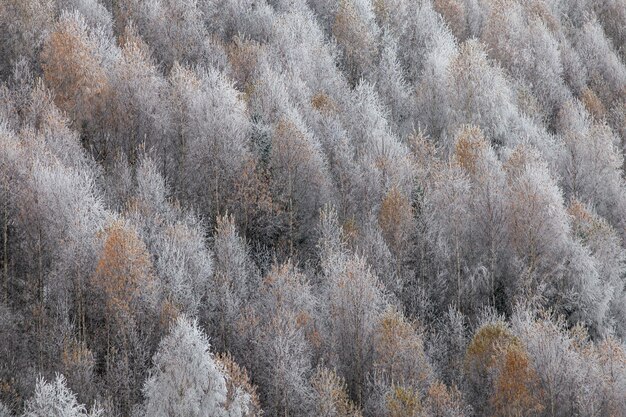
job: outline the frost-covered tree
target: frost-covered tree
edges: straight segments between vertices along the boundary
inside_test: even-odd
[[[237,322],[245,310],[248,304],[255,299],[260,283],[259,273],[250,258],[247,244],[238,232],[232,216],[218,217],[214,241],[215,269],[213,280],[213,287],[209,296],[209,313],[210,320],[213,324],[214,344],[222,350],[234,352],[239,352],[245,348],[238,343],[242,341],[238,339]]]
[[[572,101],[563,106],[559,114],[557,125],[563,136],[564,147],[560,165],[562,186],[566,196],[574,197],[594,205],[598,213],[606,218],[614,227],[621,228],[622,218],[621,213],[626,202],[626,186],[621,169],[623,164],[623,157],[619,149],[619,141],[610,127],[606,123],[595,121],[591,118],[580,102]]]
[[[373,69],[377,51],[377,40],[379,29],[374,19],[374,14],[372,8],[372,2],[359,0],[341,0],[335,15],[332,28],[332,32],[343,52],[343,62],[348,79],[354,86],[361,77],[368,77]]]
[[[484,268],[488,276],[488,289],[479,287],[485,283],[477,282],[478,288],[473,288],[474,295],[488,294],[490,304],[503,306],[506,302],[498,298],[498,294],[507,283],[501,281],[507,272],[503,263],[504,259],[502,248],[507,238],[507,227],[508,215],[506,207],[506,181],[504,172],[501,164],[492,148],[478,128],[468,126],[464,126],[457,135],[453,159],[469,177],[471,193],[473,197],[468,203],[468,209],[470,217],[472,247],[467,260],[471,264],[470,268],[478,270]],[[478,304],[484,304],[487,300],[474,300]]]
[[[172,200],[167,186],[153,161],[148,157],[143,157],[140,161],[135,173],[135,179],[137,184],[135,196],[128,202],[126,213],[129,219],[138,229],[151,256],[158,279],[159,298],[178,311],[197,315],[209,291],[213,269],[213,260],[206,243],[204,226],[200,220],[193,212],[184,210],[179,204]]]
[[[244,167],[248,159],[247,140],[251,126],[239,93],[234,89],[230,80],[214,69],[207,70],[200,68],[196,70],[175,65],[170,74],[170,88],[173,107],[172,115],[174,126],[173,152],[168,157],[168,179],[171,178],[177,196],[192,203],[206,216],[211,219],[217,215],[225,212],[232,198],[237,177],[243,174]]]
[[[23,56],[29,64],[35,64],[42,45],[48,33],[53,31],[55,6],[54,1],[27,1],[11,0],[3,2],[0,6],[0,30],[2,34],[2,41],[0,45],[0,53],[3,58],[0,68],[0,79],[7,80],[12,70],[12,66]]]
[[[547,7],[538,5],[534,7],[513,1],[497,1],[491,8],[490,14],[481,37],[489,49],[490,56],[496,59],[517,79],[529,84],[543,107],[543,113],[546,118],[553,117],[555,111],[570,94],[564,83],[564,67],[561,57],[559,41],[566,43],[554,35],[554,28],[558,23]]]
[[[342,234],[337,223],[336,213],[331,208],[322,212],[322,232],[320,243],[323,278],[324,301],[325,305],[324,322],[325,331],[328,336],[326,341],[330,363],[337,367],[346,380],[350,394],[360,403],[364,401],[365,385],[368,373],[372,370],[375,345],[373,340],[376,330],[377,322],[386,309],[387,303],[383,286],[367,265],[364,259],[349,253],[344,244]]]
[[[622,303],[625,295],[626,285],[623,278],[624,260],[624,250],[617,232],[606,221],[584,205],[580,201],[573,199],[567,211],[573,216],[572,227],[575,234],[590,251],[595,260],[602,288],[602,303],[607,303],[602,307],[607,309],[606,316],[606,322],[593,330],[600,333],[610,332],[614,329],[618,335],[624,335],[623,316],[625,312]]]
[[[142,407],[142,416],[186,416],[190,417],[209,416],[229,416],[225,404],[227,400],[227,386],[223,368],[210,351],[209,339],[198,326],[197,322],[180,315],[173,324],[169,334],[162,339],[152,361],[153,366],[143,388],[145,401]]]
[[[623,347],[616,346],[611,338],[592,346],[584,329],[580,325],[568,330],[564,320],[547,314],[534,315],[532,312],[521,310],[514,315],[511,328],[524,344],[539,379],[539,389],[543,392],[544,415],[565,416],[574,413],[588,413],[592,411],[604,415],[609,415],[613,412],[623,412],[623,405],[615,403],[614,390],[621,389],[624,380]],[[602,370],[606,366],[614,366],[612,373]],[[607,348],[614,352],[607,356]]]
[[[313,349],[321,344],[320,335],[317,328],[316,311],[317,301],[306,277],[289,262],[283,265],[275,265],[264,278],[261,286],[253,315],[239,326],[241,330],[251,333],[251,352],[246,356],[254,379],[258,381],[262,403],[266,412],[276,415],[308,415],[312,413],[313,390],[309,380],[312,372]]]
[[[307,236],[313,228],[320,208],[329,201],[331,190],[325,161],[315,140],[309,132],[292,120],[286,119],[279,121],[273,132],[270,155],[269,168],[273,174],[270,185],[274,199],[280,205],[285,214],[286,252],[290,254],[294,254],[294,249],[311,242],[307,240]]]
[[[459,51],[450,64],[449,97],[451,116],[450,125],[459,127],[463,124],[472,124],[480,127],[488,138],[497,146],[507,143],[507,138],[515,113],[513,93],[502,71],[496,64],[489,62],[484,46],[478,41],[471,39],[460,45]]]
[[[60,0],[56,2],[58,8],[61,12],[66,11],[70,13],[76,11],[80,13],[88,24],[93,28],[99,28],[103,30],[108,34],[113,34],[113,22],[112,15],[102,3],[97,0]]]
[[[417,104],[418,120],[421,128],[434,137],[446,136],[451,112],[451,107],[447,90],[449,68],[453,59],[458,53],[457,45],[452,35],[444,30],[436,31],[432,36],[429,47],[420,58],[422,69],[417,86]]]
[[[620,59],[615,50],[615,46],[611,42],[605,35],[603,28],[597,19],[590,18],[575,35],[574,42],[575,47],[584,63],[588,73],[590,84],[604,101],[606,106],[623,96],[624,83],[626,82],[626,68],[623,58]]]
[[[316,411],[318,416],[325,417],[361,417],[361,412],[352,402],[347,395],[345,383],[334,371],[324,368],[318,368],[312,378],[311,382],[314,388],[316,395]]]
[[[397,41],[390,32],[384,32],[382,39],[381,58],[376,73],[376,88],[385,104],[389,107],[391,127],[398,136],[405,137],[413,131],[416,122],[414,113],[415,103],[415,97],[406,81],[403,69],[398,58],[398,48]]]
[[[521,260],[518,285],[516,290],[533,298],[538,296],[546,301],[555,300],[562,309],[573,315],[572,321],[583,320],[590,324],[602,321],[603,311],[598,277],[593,260],[586,249],[571,236],[570,221],[564,206],[562,195],[555,182],[551,177],[545,163],[540,160],[532,149],[519,147],[511,155],[506,164],[508,187],[508,209],[510,217],[508,234],[514,262]]]
[[[122,28],[132,22],[136,25],[138,31],[146,41],[160,61],[170,68],[177,62],[188,64],[203,63],[206,58],[207,32],[202,17],[199,1],[163,0],[140,1],[136,0],[124,0],[116,2],[117,10],[113,12],[121,18],[119,22]]]
[[[83,404],[78,403],[76,396],[66,385],[66,381],[63,375],[57,374],[53,382],[48,382],[44,379],[40,377],[37,381],[37,383],[33,397],[27,400],[25,408],[24,417],[98,417],[103,415],[103,410],[95,405],[89,412]]]
[[[109,75],[111,92],[107,102],[107,114],[102,122],[100,136],[100,152],[103,159],[113,157],[122,150],[131,165],[136,163],[141,148],[153,149],[159,157],[159,161],[166,161],[175,150],[169,133],[171,128],[170,110],[166,100],[168,92],[167,83],[154,63],[147,46],[136,32],[135,26],[127,26],[122,36],[123,44],[118,57]]]
[[[443,168],[437,175],[434,184],[434,191],[425,197],[424,214],[430,246],[439,268],[436,278],[440,283],[436,287],[435,297],[444,305],[451,302],[456,302],[457,308],[461,308],[461,300],[465,282],[464,278],[467,268],[465,264],[466,254],[469,248],[467,244],[469,232],[469,213],[467,209],[470,186],[467,176],[456,167]]]

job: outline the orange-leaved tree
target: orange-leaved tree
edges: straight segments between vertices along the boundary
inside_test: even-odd
[[[130,408],[140,396],[139,388],[145,376],[150,347],[158,337],[158,326],[160,315],[156,310],[155,281],[151,259],[144,243],[135,230],[119,219],[108,227],[95,272],[91,279],[95,301],[89,315],[90,329],[93,334],[91,341],[99,356],[100,371],[104,373],[107,388],[111,394],[119,398],[120,413],[129,412]]]
[[[536,415],[544,408],[541,402],[541,393],[538,376],[520,339],[514,335],[505,323],[501,321],[485,323],[478,329],[468,347],[465,360],[465,372],[472,402],[478,414],[505,416],[509,417],[518,416],[529,416]]]
[[[55,94],[55,104],[61,109],[69,114],[73,122],[80,128],[87,128],[102,113],[103,107],[106,103],[106,97],[110,92],[107,72],[104,65],[105,57],[103,53],[104,49],[101,44],[106,42],[97,40],[100,34],[90,29],[79,13],[70,14],[64,13],[45,43],[41,55],[42,67],[46,84]]]

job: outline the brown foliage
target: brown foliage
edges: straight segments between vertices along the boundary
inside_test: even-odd
[[[353,0],[341,0],[333,23],[332,32],[339,45],[342,47],[349,77],[353,83],[372,65],[376,51],[375,43],[375,39],[367,26],[367,23],[363,21]]]
[[[422,416],[422,406],[420,398],[421,396],[418,390],[400,386],[394,386],[391,391],[387,396],[387,408],[389,417],[418,417]]]
[[[392,187],[387,193],[382,202],[378,218],[379,223],[385,240],[396,256],[400,255],[403,249],[407,247],[408,240],[415,228],[415,224],[413,214],[413,209],[410,200],[396,187]]]
[[[89,38],[85,28],[76,19],[64,19],[57,25],[56,29],[49,37],[45,44],[41,54],[42,66],[46,85],[55,92],[55,102],[58,107],[67,112],[79,128],[83,122],[87,122],[103,109],[109,89],[107,76],[97,52],[96,46]]]
[[[438,417],[443,417],[462,416],[467,414],[465,405],[463,401],[462,394],[456,386],[448,387],[441,382],[437,381],[429,387],[426,398],[424,400],[424,404],[429,416]]]
[[[408,322],[401,313],[389,309],[379,320],[376,332],[377,338],[375,348],[376,354],[373,367],[393,383],[408,384],[419,387],[426,386],[431,376],[431,370],[425,355],[423,342],[414,323]]]
[[[498,364],[498,375],[495,383],[494,392],[491,401],[494,408],[495,416],[516,417],[536,415],[544,409],[540,397],[541,392],[539,379],[535,370],[530,362],[528,355],[521,346],[514,344],[502,352],[502,356]]]
[[[330,114],[338,112],[338,106],[326,93],[322,92],[318,92],[312,97],[311,101],[311,105],[320,112],[324,114]]]
[[[241,173],[236,179],[234,184],[236,191],[233,195],[234,199],[228,202],[228,206],[233,213],[237,213],[236,218],[239,228],[246,237],[260,239],[272,239],[278,232],[282,215],[280,207],[273,201],[270,189],[270,178],[268,172],[258,165],[255,160],[250,157],[244,165]]]
[[[96,363],[95,357],[91,350],[83,343],[71,339],[69,340],[64,340],[62,347],[60,361],[60,370],[67,379],[69,384],[80,392],[92,389],[93,379],[93,374]]]
[[[582,91],[580,98],[581,101],[587,110],[597,121],[601,120],[605,118],[607,113],[605,106],[595,92],[591,88],[587,87]]]
[[[345,381],[332,370],[322,367],[317,369],[311,380],[311,384],[318,397],[317,412],[319,416],[352,417],[362,417],[361,412],[348,396]]]
[[[216,356],[217,361],[222,366],[226,376],[227,392],[227,397],[225,405],[227,410],[239,394],[240,396],[242,392],[249,397],[249,408],[247,412],[241,416],[246,417],[262,416],[262,412],[259,398],[257,392],[256,387],[252,384],[245,368],[239,366],[229,353],[221,353]]]
[[[257,42],[253,40],[242,39],[237,35],[227,47],[226,50],[228,55],[228,59],[231,66],[231,75],[237,82],[241,90],[247,90],[253,79],[258,62],[258,58],[262,51],[262,46]]]
[[[480,158],[489,146],[489,144],[485,138],[480,128],[473,126],[464,126],[458,135],[455,147],[455,162],[469,173],[469,174],[474,175],[478,174],[480,169]]]
[[[519,339],[513,335],[503,322],[499,322],[487,324],[483,326],[476,332],[469,345],[466,353],[465,364],[466,370],[470,371],[473,368],[480,372],[495,367],[497,363],[500,349],[506,349],[510,346],[514,345],[519,346],[521,343]]]
[[[465,368],[469,379],[476,390],[490,393],[488,404],[483,404],[483,407],[490,407],[493,415],[498,416],[533,416],[542,410],[540,382],[536,372],[520,339],[513,335],[503,322],[485,324],[475,334],[467,350],[465,362]]]
[[[460,40],[464,40],[467,36],[466,21],[466,12],[464,2],[457,0],[434,0],[433,5],[435,10],[442,15],[454,35]]]
[[[107,229],[107,236],[92,281],[93,285],[99,289],[104,296],[106,315],[108,319],[112,319],[118,325],[123,326],[129,318],[133,317],[136,310],[145,300],[146,296],[152,293],[154,281],[151,261],[146,246],[134,230],[130,228],[120,221],[116,221]]]
[[[604,219],[592,213],[588,209],[583,203],[576,199],[572,199],[568,208],[568,213],[572,218],[572,229],[576,236],[584,243],[598,239],[604,239],[614,233],[614,231],[608,222]]]

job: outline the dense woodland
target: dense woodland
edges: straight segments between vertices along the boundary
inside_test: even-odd
[[[235,417],[268,416],[297,417],[626,416],[626,9],[626,0],[0,0],[0,417]]]

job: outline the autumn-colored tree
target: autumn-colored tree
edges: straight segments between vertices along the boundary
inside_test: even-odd
[[[259,417],[263,414],[261,408],[259,397],[257,393],[257,388],[251,382],[246,369],[238,365],[230,354],[226,353],[221,353],[216,356],[217,362],[221,365],[225,376],[227,392],[226,399],[224,405],[230,412],[232,416],[251,417]]]
[[[139,382],[144,378],[146,360],[150,360],[145,351],[146,344],[152,336],[151,322],[157,321],[155,286],[152,264],[145,245],[134,230],[122,220],[117,220],[107,227],[102,250],[95,272],[91,279],[95,299],[93,304],[87,308],[88,325],[87,330],[88,339],[103,362],[109,389],[119,396],[119,404],[122,410],[128,410],[139,396]]]
[[[405,386],[413,386],[422,389],[428,385],[432,377],[432,369],[424,350],[423,341],[414,323],[409,322],[400,312],[389,310],[380,317],[375,335],[375,355],[373,366],[376,373],[391,384],[399,384]]]
[[[392,187],[387,193],[382,202],[378,217],[379,223],[386,241],[392,251],[399,261],[403,259],[411,249],[411,241],[416,227],[412,205],[410,200],[396,187]]]
[[[465,40],[468,34],[467,33],[466,2],[461,0],[433,0],[433,6],[436,11],[441,14],[452,31],[455,36],[461,41]]]
[[[149,296],[153,285],[152,265],[145,245],[137,235],[135,231],[127,226],[123,222],[118,220],[108,227],[107,233],[95,273],[92,279],[94,285],[101,290],[104,296],[106,315],[111,324],[123,326],[133,317],[136,310],[143,303],[150,302]]]
[[[274,201],[279,204],[286,217],[285,221],[286,253],[291,255],[302,244],[313,244],[306,237],[306,232],[312,229],[322,205],[328,201],[331,189],[326,164],[318,144],[308,131],[303,130],[293,120],[283,119],[276,125],[272,139],[270,169],[272,173],[271,188]]]
[[[242,234],[250,239],[266,245],[270,245],[277,240],[277,236],[281,231],[283,224],[282,220],[284,217],[283,208],[273,200],[271,189],[271,176],[265,168],[253,158],[249,158],[246,162],[240,175],[236,178],[234,186],[236,190],[230,207]]]
[[[354,84],[363,76],[370,71],[374,61],[376,52],[376,46],[377,26],[375,25],[373,12],[369,3],[358,0],[342,0],[336,13],[332,31],[339,44],[343,49],[346,71],[348,75],[348,79]]]
[[[490,400],[494,409],[494,416],[511,417],[517,417],[538,415],[543,411],[542,396],[538,377],[526,352],[521,346],[512,345],[502,351],[498,366],[498,374],[495,383],[494,392]]]
[[[311,380],[316,396],[316,407],[317,415],[321,417],[361,417],[361,412],[350,399],[348,396],[345,382],[333,371],[323,367],[318,367]]]
[[[95,120],[104,109],[107,95],[110,93],[107,69],[104,63],[106,59],[104,48],[105,41],[98,39],[102,34],[89,28],[80,14],[76,12],[72,14],[64,13],[45,43],[41,55],[44,78],[48,87],[55,93],[55,102],[59,108],[67,112],[78,129],[82,129]]]
[[[595,119],[599,121],[605,118],[607,114],[607,110],[602,102],[592,88],[586,87],[582,92],[580,98],[581,101],[587,110]]]
[[[399,385],[394,385],[391,389],[386,398],[386,402],[387,412],[389,417],[419,417],[423,415],[423,407],[419,390],[412,388]]]
[[[428,414],[434,417],[461,417],[471,415],[471,408],[466,404],[461,391],[456,386],[448,387],[441,382],[437,381],[429,387],[424,403],[425,408]]]
[[[521,342],[501,320],[491,323],[486,323],[476,331],[466,351],[464,366],[465,375],[470,393],[470,401],[477,413],[488,415],[494,411],[490,403],[490,399],[494,390],[494,379],[501,360],[501,352],[509,350],[513,346],[521,346]]]

